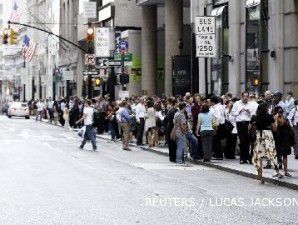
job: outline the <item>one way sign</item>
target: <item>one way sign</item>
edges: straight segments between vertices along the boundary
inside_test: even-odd
[[[122,64],[122,62],[117,60],[113,60],[109,61],[104,61],[104,65],[107,66],[121,66]]]
[[[85,54],[85,65],[93,65],[94,66],[96,62],[95,54]]]

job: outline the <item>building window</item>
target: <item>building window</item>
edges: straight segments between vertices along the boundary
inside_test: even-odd
[[[228,4],[223,6],[217,7],[212,10],[211,15],[216,17],[216,21],[217,53],[216,58],[212,58],[211,77],[211,91],[215,94],[220,95],[228,91],[229,87],[228,86],[228,69],[229,60],[228,56],[229,48],[229,37]]]
[[[246,19],[246,89],[257,93],[267,90],[268,86],[268,35],[268,25],[267,20],[268,16],[268,9],[267,0],[257,1],[247,0]]]

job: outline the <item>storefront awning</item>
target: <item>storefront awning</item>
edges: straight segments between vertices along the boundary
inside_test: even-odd
[[[260,4],[261,2],[261,0],[246,0],[246,7],[248,8],[256,6]]]
[[[222,15],[223,12],[226,6],[222,6],[214,8],[211,12],[211,16],[218,16]]]

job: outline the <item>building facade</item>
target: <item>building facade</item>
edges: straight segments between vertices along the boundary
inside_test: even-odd
[[[238,95],[244,90],[253,91],[259,93],[268,90],[278,90],[284,92],[291,90],[297,95],[298,78],[296,71],[297,64],[294,62],[297,56],[297,35],[288,35],[297,33],[297,12],[298,2],[294,0],[281,1],[277,0],[202,0],[138,0],[138,5],[143,9],[142,42],[142,90],[151,93],[157,93],[158,86],[156,82],[159,76],[160,49],[158,45],[163,40],[164,51],[164,92],[167,96],[178,93],[175,89],[176,69],[175,63],[179,61],[175,57],[181,54],[178,43],[182,40],[182,51],[189,59],[190,76],[185,71],[188,81],[177,79],[187,84],[191,84],[186,91],[198,92],[202,94],[209,93],[222,94],[228,91]],[[216,43],[217,53],[214,59],[195,58],[195,18],[199,16],[214,16],[216,21]],[[160,29],[164,29],[164,38],[156,35]],[[164,20],[164,27],[159,27],[157,23]],[[162,11],[159,15],[158,10]],[[181,69],[185,67],[180,65]]]

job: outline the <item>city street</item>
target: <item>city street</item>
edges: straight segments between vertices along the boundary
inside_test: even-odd
[[[15,118],[11,119],[3,116],[0,119],[0,135],[1,139],[0,156],[0,224],[11,225],[58,224],[85,225],[115,224],[119,225],[146,224],[166,225],[197,224],[298,224],[298,195],[296,191],[270,184],[261,185],[255,180],[227,173],[214,169],[196,165],[186,165],[182,166],[169,163],[167,157],[143,151],[137,148],[132,148],[132,152],[122,151],[120,143],[111,143],[98,139],[98,152],[92,151],[91,144],[87,143],[85,151],[78,148],[81,139],[76,133],[44,123]]]

